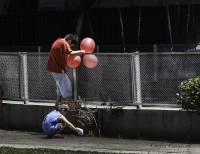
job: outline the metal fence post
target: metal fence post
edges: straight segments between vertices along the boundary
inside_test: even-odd
[[[24,90],[23,93],[23,97],[22,95],[25,104],[27,104],[29,101],[28,85],[28,78],[27,63],[27,54],[26,52],[22,52],[21,55],[22,60],[21,58],[22,62],[22,68],[23,82],[22,80],[23,84],[22,82],[23,86],[21,87],[25,87],[22,89]]]
[[[137,99],[137,103],[140,104],[142,103],[141,92],[141,85],[140,70],[140,61],[139,52],[137,52],[139,51],[135,52],[135,54],[136,52],[134,61],[135,63],[135,77],[136,85]],[[141,107],[140,105],[139,107]]]
[[[39,73],[38,72],[39,75],[39,79],[41,83],[41,47],[39,46],[37,47],[38,51],[38,65],[39,71],[38,69]]]
[[[135,78],[135,74],[134,59],[134,54],[129,55],[131,56],[131,72],[132,86],[132,102],[133,104],[137,102],[137,94],[136,84],[135,80],[136,82]]]
[[[74,95],[74,100],[77,101],[77,83],[76,70],[77,69],[73,68],[73,77],[74,82],[73,85],[74,83],[73,87]]]
[[[99,45],[97,45],[96,48],[97,53],[100,53]]]

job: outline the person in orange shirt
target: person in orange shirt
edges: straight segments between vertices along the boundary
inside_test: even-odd
[[[66,60],[69,55],[80,54],[78,55],[85,53],[85,51],[83,50],[79,50],[73,51],[72,48],[76,46],[78,42],[78,36],[74,34],[68,34],[63,38],[59,38],[52,44],[49,57],[48,60],[47,67],[47,71],[51,72],[52,75],[56,82],[56,90],[57,96],[55,106],[57,106],[61,103],[62,97],[65,102],[70,102],[72,98],[72,89],[71,82],[67,74],[66,69],[67,64]]]

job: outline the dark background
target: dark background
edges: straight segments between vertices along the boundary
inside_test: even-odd
[[[50,46],[56,38],[64,36],[69,33],[75,33],[79,35],[80,39],[87,37],[92,37],[98,45],[140,45],[163,44],[199,44],[200,10],[200,2],[193,0],[171,1],[173,0],[101,0],[2,0],[0,6],[0,46]],[[120,23],[120,12],[122,21]]]

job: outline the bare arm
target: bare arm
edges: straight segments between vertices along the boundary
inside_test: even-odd
[[[81,53],[82,54],[86,52],[83,50],[75,50],[77,51],[72,51],[71,50],[70,55],[79,54]]]
[[[57,119],[63,121],[66,125],[76,132],[76,129],[74,125],[70,122],[62,115]]]

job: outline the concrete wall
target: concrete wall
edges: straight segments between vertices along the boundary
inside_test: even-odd
[[[0,112],[0,128],[11,129],[23,130],[32,131],[42,131],[41,124],[46,114],[53,110],[53,106],[48,106],[32,105],[14,104],[8,104],[4,103],[1,105]]]
[[[100,108],[102,109],[98,109],[97,120],[98,124],[101,129],[101,135],[109,137],[141,138],[142,139],[159,139],[180,140],[189,141],[187,140],[200,141],[200,115],[193,113],[188,113],[183,111],[173,110],[150,110],[144,109],[140,110],[134,109],[114,109],[110,110]],[[52,106],[33,105],[13,104],[7,104],[3,103],[0,109],[0,129],[10,129],[21,130],[42,132],[41,125],[43,119],[45,115],[55,108]]]
[[[102,121],[103,127],[102,125],[103,130],[102,133],[107,136],[115,136],[131,138],[152,139],[161,139],[178,140],[182,140],[186,141],[191,140],[196,140],[196,141],[200,140],[200,115],[194,114],[190,114],[184,111],[166,110],[116,110],[110,111],[113,113],[109,113],[105,110],[101,110],[102,117]]]

